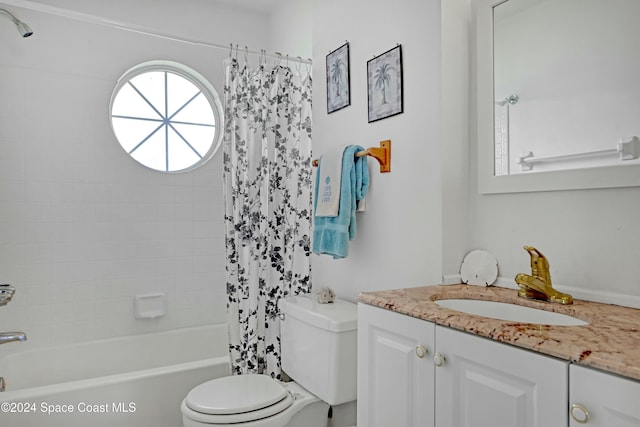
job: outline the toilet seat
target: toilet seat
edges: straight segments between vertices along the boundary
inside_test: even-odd
[[[192,389],[184,400],[182,406],[183,414],[194,421],[210,424],[227,424],[247,422],[273,416],[287,409],[293,402],[293,397],[279,382],[266,375],[237,375],[217,379],[206,382]]]

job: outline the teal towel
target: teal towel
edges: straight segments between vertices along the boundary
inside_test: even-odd
[[[363,147],[355,145],[348,145],[343,152],[339,207],[338,217],[319,217],[314,215],[313,245],[312,249],[314,253],[331,255],[335,258],[344,258],[348,256],[349,250],[349,241],[356,238],[356,210],[358,201],[365,198],[369,185],[369,175],[366,156],[360,157],[355,157],[355,152],[364,151]],[[322,162],[320,162],[316,177],[314,197],[314,214],[317,205],[318,189],[321,184],[320,182]]]

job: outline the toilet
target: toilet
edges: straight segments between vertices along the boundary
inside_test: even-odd
[[[294,296],[280,300],[279,307],[281,314],[281,369],[294,381],[285,383],[264,375],[235,375],[212,380],[196,386],[187,394],[181,405],[184,427],[226,426],[251,427],[327,427],[329,407],[356,401],[356,391],[357,305],[340,299],[328,304],[320,304],[308,296]]]

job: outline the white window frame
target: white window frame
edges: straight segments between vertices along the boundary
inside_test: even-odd
[[[165,60],[155,60],[143,63],[133,67],[123,74],[118,80],[112,94],[109,106],[109,112],[111,127],[122,149],[138,163],[149,169],[165,173],[179,173],[191,171],[201,166],[214,156],[220,147],[222,140],[223,116],[223,108],[216,90],[206,78],[191,68],[177,62]],[[201,155],[200,159],[188,167],[177,170],[169,170],[169,159],[165,161],[166,166],[165,170],[159,169],[146,165],[132,156],[132,152],[145,142],[145,139],[132,150],[128,152],[120,141],[114,127],[113,118],[124,118],[113,114],[113,107],[116,98],[121,89],[137,76],[149,72],[168,72],[186,79],[198,88],[208,101],[213,113],[215,130],[213,140],[210,147],[206,153]],[[161,124],[163,120],[158,120],[161,126],[165,127],[171,124],[171,118],[160,117],[167,123]],[[188,146],[190,144],[185,140]]]

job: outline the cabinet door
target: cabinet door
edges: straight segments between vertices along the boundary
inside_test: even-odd
[[[364,304],[358,304],[358,392],[357,409],[358,425],[369,427],[434,427],[434,369],[431,357],[433,349],[434,324],[421,320]]]
[[[568,363],[562,361],[437,325],[436,332],[437,351],[442,354],[444,362],[436,368],[436,426],[441,427],[566,427],[568,423],[567,405],[568,401]]]
[[[570,427],[576,427],[584,424],[594,427],[640,427],[640,382],[623,378],[575,365],[570,366]],[[588,411],[588,419],[585,417]]]

